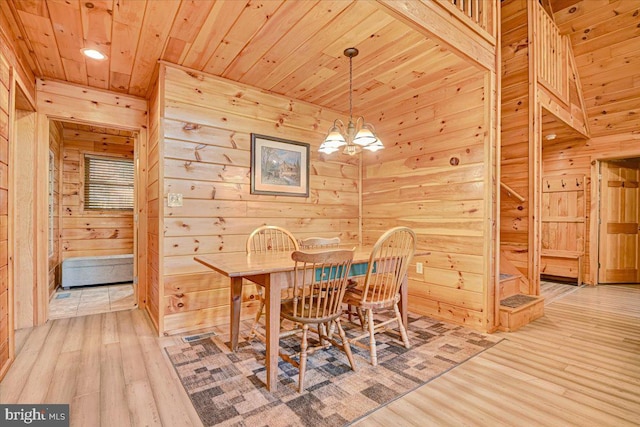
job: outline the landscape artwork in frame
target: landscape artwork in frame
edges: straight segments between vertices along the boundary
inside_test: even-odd
[[[309,144],[268,136],[256,134],[251,134],[251,194],[283,195],[305,197],[309,197],[309,166],[310,148]]]

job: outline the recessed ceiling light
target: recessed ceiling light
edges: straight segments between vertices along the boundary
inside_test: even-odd
[[[92,49],[86,48],[81,50],[82,53],[86,56],[93,59],[99,60],[103,60],[107,58],[104,54],[95,49]]]
[[[546,135],[545,139],[548,140],[552,140],[556,139],[557,135],[553,133],[551,134]]]

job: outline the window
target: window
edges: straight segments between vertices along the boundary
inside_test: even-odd
[[[134,160],[128,159],[103,157],[91,155],[84,155],[84,171],[85,175],[84,190],[84,210],[132,210],[134,206]]]

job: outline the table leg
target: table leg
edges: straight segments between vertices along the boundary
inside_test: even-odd
[[[266,331],[266,358],[265,363],[266,367],[267,381],[266,385],[268,390],[272,392],[276,391],[277,387],[278,361],[280,318],[280,303],[281,298],[279,286],[271,286],[272,282],[271,277],[267,277],[265,285]]]
[[[242,283],[243,281],[241,277],[232,277],[230,280],[230,323],[230,347],[233,352],[237,349],[240,325],[240,316],[242,296]]]

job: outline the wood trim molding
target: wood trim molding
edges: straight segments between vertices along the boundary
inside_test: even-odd
[[[567,109],[567,107],[560,104],[542,87],[538,87],[537,93],[537,97],[539,105],[568,126],[584,137],[589,138],[588,129],[587,131],[586,123],[580,120],[582,118],[573,116]]]
[[[539,47],[535,44],[537,28],[537,14],[538,10],[536,2],[527,2],[528,16],[529,77],[529,117],[528,138],[529,142],[528,183],[529,192],[528,213],[528,269],[529,295],[540,295],[540,250],[541,246],[540,237],[540,185],[542,165],[541,160],[541,108],[537,98],[538,86],[536,73],[537,67],[536,60],[537,56],[535,50]]]
[[[65,121],[89,123],[109,126],[123,129],[138,130],[147,126],[147,101],[144,99],[108,91],[90,88],[59,81],[38,78],[36,84],[38,113],[46,115],[49,119],[57,119]]]

